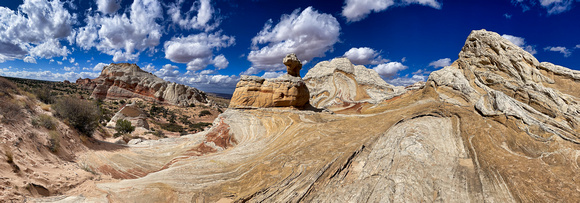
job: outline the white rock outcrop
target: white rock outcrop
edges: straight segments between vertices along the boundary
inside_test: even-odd
[[[347,106],[356,103],[377,103],[401,94],[405,91],[403,87],[396,87],[387,83],[373,70],[360,65],[355,66],[346,58],[336,58],[330,61],[324,61],[317,64],[307,72],[304,78],[310,92],[310,102],[312,106],[319,108],[333,106]]]

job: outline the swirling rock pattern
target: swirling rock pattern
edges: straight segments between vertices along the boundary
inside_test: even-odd
[[[377,103],[366,102],[357,113],[346,114],[287,109],[258,108],[249,110],[229,109],[218,117],[210,131],[178,138],[144,142],[118,151],[99,151],[81,157],[87,165],[98,169],[108,165],[121,176],[119,181],[97,184],[95,194],[68,197],[77,201],[155,202],[355,202],[580,202],[580,164],[578,88],[580,72],[548,63],[540,63],[530,54],[492,32],[480,30],[470,34],[457,60],[452,65],[432,73],[423,88],[392,97],[384,96]],[[343,74],[334,78],[337,68],[329,70],[326,79],[320,81],[335,81],[350,75]],[[324,84],[313,84],[320,88]]]

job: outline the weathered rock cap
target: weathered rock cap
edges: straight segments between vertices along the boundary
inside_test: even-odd
[[[288,54],[283,60],[283,64],[287,67],[287,71],[289,75],[296,77],[300,77],[300,71],[302,67],[302,65],[300,61],[294,53],[290,53],[292,54]]]

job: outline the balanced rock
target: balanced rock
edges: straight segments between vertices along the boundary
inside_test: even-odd
[[[265,79],[261,77],[242,75],[240,80],[237,84],[229,106],[231,108],[253,108],[276,107],[301,107],[307,104],[309,100],[309,92],[307,86],[299,75],[299,71],[302,65],[301,64],[294,54],[289,54],[284,58],[284,62],[288,67],[289,73],[273,79]],[[296,76],[290,74],[291,70]]]
[[[195,88],[175,83],[168,82],[148,72],[144,71],[134,64],[122,63],[118,64],[111,64],[104,67],[99,77],[91,80],[87,79],[80,79],[76,81],[85,88],[93,91],[91,97],[98,99],[123,99],[136,97],[148,100],[168,103],[173,105],[186,106],[193,104],[206,104],[209,102],[205,93]]]
[[[300,71],[302,67],[302,65],[300,61],[294,53],[290,54],[288,54],[283,60],[283,64],[286,65],[288,74],[295,77],[300,77]]]
[[[345,58],[336,58],[330,61],[324,61],[317,64],[305,75],[304,79],[310,92],[310,104],[319,108],[333,106],[348,106],[352,104],[365,102],[370,103],[377,103],[401,94],[405,91],[403,87],[396,87],[387,83],[373,70],[360,65],[356,66],[351,63],[349,59]]]
[[[119,120],[123,119],[131,122],[132,126],[139,128],[139,127],[147,129],[149,128],[149,126],[147,120],[146,122],[147,114],[143,112],[140,108],[135,105],[135,103],[133,103],[125,106],[115,114],[107,124],[106,126],[110,128],[115,128],[116,126],[116,122]]]

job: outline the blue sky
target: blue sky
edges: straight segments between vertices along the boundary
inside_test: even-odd
[[[123,62],[134,63],[164,79],[196,87],[208,92],[232,93],[241,73],[267,77],[276,77],[286,72],[281,59],[288,53],[295,53],[305,63],[301,72],[302,76],[318,62],[344,56],[359,64],[375,70],[390,84],[405,85],[426,80],[429,73],[455,61],[471,29],[485,29],[496,32],[533,54],[540,61],[547,61],[576,70],[580,69],[580,0],[340,0],[315,1],[309,0],[280,1],[276,0],[198,0],[194,1],[176,0],[163,1],[153,0],[31,0],[19,1],[0,1],[0,75],[7,76],[58,81],[97,77],[105,64]]]

